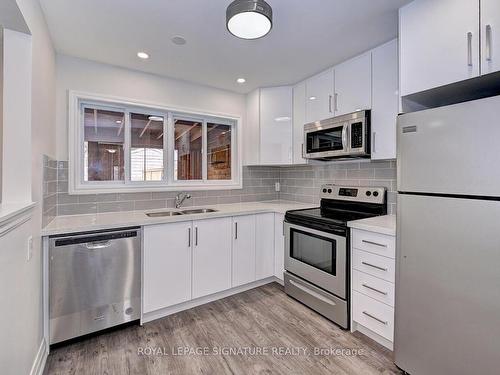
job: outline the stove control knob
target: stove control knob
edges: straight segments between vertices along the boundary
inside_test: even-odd
[[[325,193],[327,192],[327,189],[323,189],[322,192]]]
[[[376,197],[380,194],[376,191],[374,191],[373,194],[374,197]]]
[[[366,196],[369,196],[367,197],[371,196],[372,192],[371,194],[371,191],[367,191],[366,194]]]
[[[328,189],[328,193],[331,194],[332,193],[332,189]]]

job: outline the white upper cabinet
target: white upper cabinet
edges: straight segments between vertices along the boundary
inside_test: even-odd
[[[293,87],[293,164],[306,164],[307,160],[303,158],[304,127],[306,123],[306,82],[302,82]]]
[[[187,301],[191,299],[191,266],[192,258],[191,245],[192,241],[191,234],[191,221],[185,222],[148,226],[144,227],[143,284],[143,308],[146,313]]]
[[[372,101],[371,124],[372,135],[371,156],[372,160],[392,159],[396,158],[396,123],[399,106],[398,83],[398,48],[397,39],[396,39],[377,48],[372,51],[372,69],[373,75],[372,82],[373,88]]]
[[[260,165],[271,165],[292,164],[292,158],[292,86],[263,88],[260,93]]]
[[[332,67],[326,71],[321,73],[306,80],[306,123],[323,120],[334,116],[333,102],[334,90],[334,71]]]
[[[247,113],[247,120],[244,130],[244,145],[245,165],[287,165],[292,164],[293,158],[293,148],[292,144],[293,132],[292,126],[293,116],[293,95],[291,86],[285,86],[281,87],[275,87],[258,89],[248,94],[246,99]]]
[[[400,9],[400,77],[401,97],[466,79],[479,76],[480,72],[480,48],[479,0],[416,0]],[[491,3],[486,6],[498,8],[498,0],[488,0],[481,3]],[[498,10],[496,18],[498,21]]]
[[[231,218],[216,218],[212,219],[193,221],[193,261],[192,270],[193,274],[192,297],[196,298],[219,292],[231,288],[231,232]]]
[[[232,287],[235,287],[255,281],[256,273],[256,219],[255,215],[233,216],[232,264]]]
[[[486,74],[498,71],[500,71],[500,0],[481,0],[481,51],[481,70],[482,74]]]
[[[369,52],[335,66],[335,91],[333,101],[333,107],[335,116],[351,113],[360,110],[370,109],[372,104],[371,99],[371,52]]]

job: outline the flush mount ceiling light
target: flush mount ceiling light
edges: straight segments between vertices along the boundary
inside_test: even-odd
[[[185,45],[187,43],[185,38],[181,36],[177,35],[177,36],[172,37],[171,40],[174,44],[179,45]]]
[[[152,121],[156,121],[158,122],[163,121],[163,117],[157,116],[150,116],[149,115],[148,120]]]
[[[141,52],[143,51],[139,52],[138,51],[137,55],[139,58],[144,59],[148,59],[149,57],[149,55],[145,52]]]
[[[229,32],[239,38],[252,40],[260,38],[268,34],[272,27],[272,7],[263,0],[234,0],[228,7],[226,11],[226,25]]]
[[[239,78],[235,81],[237,81],[237,83],[242,84],[246,82],[246,79],[244,78]]]

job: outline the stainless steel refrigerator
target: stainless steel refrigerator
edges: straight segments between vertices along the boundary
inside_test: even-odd
[[[398,177],[396,296],[395,307],[395,364],[412,375],[461,374],[500,374],[500,96],[486,99],[401,115],[398,119]]]

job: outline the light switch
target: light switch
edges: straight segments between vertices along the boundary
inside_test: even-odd
[[[33,255],[33,238],[31,235],[29,238],[28,236],[27,249],[27,261],[30,261]]]

